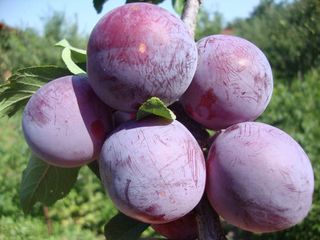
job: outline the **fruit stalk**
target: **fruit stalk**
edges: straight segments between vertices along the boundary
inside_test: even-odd
[[[222,229],[220,220],[218,215],[210,205],[205,195],[204,195],[202,199],[196,208],[196,217],[198,228],[198,240],[225,240],[226,238],[224,234]],[[202,5],[202,0],[186,0],[185,3],[181,18],[186,25],[192,37],[194,38],[197,16],[201,3]]]
[[[205,195],[204,195],[202,199],[196,208],[196,218],[198,229],[198,240],[226,240],[226,238],[223,232],[220,221],[219,216],[211,207]]]
[[[203,0],[186,0],[185,3],[181,18],[183,21],[187,26],[192,37],[194,38],[194,36],[196,25],[197,16],[201,3],[202,5]]]

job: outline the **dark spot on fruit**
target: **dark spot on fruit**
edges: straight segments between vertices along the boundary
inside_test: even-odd
[[[206,91],[206,92],[201,98],[200,103],[199,101],[199,106],[200,106],[204,107],[208,109],[217,101],[217,97],[214,95],[213,90],[211,87],[210,89]]]
[[[191,116],[195,115],[194,114],[194,112],[192,106],[189,104],[188,103],[185,107],[185,111]]]
[[[151,214],[156,213],[158,212],[159,208],[156,204],[152,204],[152,205],[145,209],[146,212]]]
[[[34,101],[34,104],[30,105],[33,106],[27,110],[27,113],[28,115],[31,119],[33,121],[38,125],[41,126],[45,125],[50,122],[50,120],[48,116],[46,116],[44,109],[44,108],[49,107],[48,103],[42,98],[41,97],[38,101]]]
[[[95,121],[91,123],[91,129],[90,129],[92,134],[95,139],[99,139],[99,140],[104,138],[105,136],[105,129],[103,124],[101,120],[95,120]]]

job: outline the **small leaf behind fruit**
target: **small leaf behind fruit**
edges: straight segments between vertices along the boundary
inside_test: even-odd
[[[55,66],[39,66],[37,67],[30,67],[19,70],[12,75],[7,81],[0,85],[0,117],[6,115],[10,117],[14,115],[18,111],[24,107],[31,96],[42,86],[53,79],[72,74],[68,69]]]
[[[144,230],[148,228],[149,224],[143,223],[127,216],[120,212],[115,216],[105,225],[104,232],[106,239],[111,240],[137,240],[140,236]]]
[[[141,2],[146,2],[156,4],[162,3],[164,0],[126,0],[126,3]]]
[[[69,70],[71,72],[74,74],[80,74],[85,73],[85,69],[81,69],[85,66],[86,60],[86,51],[82,49],[76,48],[70,45],[70,43],[65,39],[64,39],[54,45],[63,48],[62,53],[62,59]]]
[[[186,0],[172,0],[172,3],[173,7],[177,13],[181,15],[184,7],[185,1]]]
[[[103,4],[108,1],[106,0],[93,0],[93,4],[95,9],[96,9],[97,13],[101,13],[101,12],[103,8]]]
[[[63,168],[52,166],[33,155],[31,155],[27,168],[23,172],[20,190],[20,200],[22,208],[25,213],[29,213],[36,202],[41,202],[49,206],[53,204],[58,200],[63,198],[69,193],[71,189],[74,185],[77,179],[79,168]]]
[[[149,99],[141,105],[137,113],[137,120],[139,120],[148,116],[152,114],[157,116],[165,118],[171,120],[175,120],[176,118],[175,114],[168,108],[166,106],[159,98],[155,97],[152,97]]]

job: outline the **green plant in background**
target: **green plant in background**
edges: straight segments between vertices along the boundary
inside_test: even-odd
[[[294,78],[298,77],[302,77],[308,72],[310,68],[318,67],[320,62],[320,49],[319,45],[320,37],[319,35],[320,29],[319,23],[320,19],[320,2],[316,0],[298,0],[291,3],[281,1],[277,3],[272,0],[262,0],[248,19],[240,19],[229,25],[237,35],[244,37],[253,42],[266,52],[267,56],[271,63],[275,76],[283,80],[289,81]]]
[[[262,1],[249,18],[245,20],[240,20],[230,25],[236,33],[251,40],[264,50],[270,59],[276,76],[273,98],[267,110],[259,120],[281,128],[293,136],[304,148],[312,161],[315,174],[315,191],[313,208],[304,222],[289,230],[277,233],[260,235],[248,233],[226,226],[226,230],[231,239],[301,239],[316,240],[320,233],[320,225],[318,217],[320,213],[319,181],[320,169],[317,159],[320,153],[317,141],[320,136],[320,114],[318,110],[320,106],[320,71],[318,67],[319,59],[319,25],[317,24],[319,16],[319,5],[317,1],[302,0],[291,3],[282,3],[276,4],[272,1]],[[66,197],[58,202],[53,207],[37,203],[32,209],[29,216],[23,215],[20,207],[19,194],[21,176],[19,175],[27,165],[28,148],[23,140],[20,128],[20,121],[21,117],[19,111],[11,119],[3,118],[0,121],[1,130],[0,141],[0,239],[103,239],[103,225],[117,213],[111,202],[106,197],[98,180],[86,166],[80,169],[77,182]],[[1,31],[0,49],[5,53],[0,56],[2,62],[0,66],[1,76],[7,70],[29,65],[52,64],[63,66],[56,47],[48,48],[48,42],[51,47],[63,36],[68,36],[68,29],[62,30],[63,22],[63,14],[57,14],[46,25],[45,35],[41,37],[32,30],[8,32]],[[197,38],[215,33],[222,30],[222,17],[218,13],[211,18],[207,12],[200,13],[198,29],[196,33]],[[71,39],[74,46],[83,47],[86,39]],[[70,37],[76,35],[77,28],[75,24],[70,31]],[[26,52],[33,48],[35,54],[31,56]],[[147,230],[146,237],[154,234],[152,230]]]
[[[28,28],[23,30],[11,28],[4,25],[0,30],[0,82],[6,80],[16,70],[23,67],[42,65],[51,64],[61,66],[63,64],[61,60],[59,51],[57,51],[54,45],[63,38],[66,38],[78,47],[84,48],[86,44],[88,36],[80,33],[76,22],[68,22],[63,13],[59,12],[55,12],[43,19],[44,21],[44,33],[41,35],[32,28]]]

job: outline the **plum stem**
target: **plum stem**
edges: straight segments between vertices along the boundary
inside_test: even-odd
[[[198,229],[198,240],[226,240],[221,224],[219,216],[214,210],[211,206],[205,194],[202,199],[196,208],[196,218]]]
[[[182,14],[181,18],[186,25],[192,37],[194,38],[196,25],[197,17],[198,12],[201,4],[202,4],[202,0],[186,0],[185,3]]]
[[[198,240],[226,240],[221,224],[219,216],[214,210],[211,206],[205,194],[196,208],[196,219],[198,227]],[[186,0],[185,3],[181,18],[186,25],[192,37],[194,38],[196,26],[197,16],[201,4],[203,0]],[[209,141],[208,144],[211,145]]]

